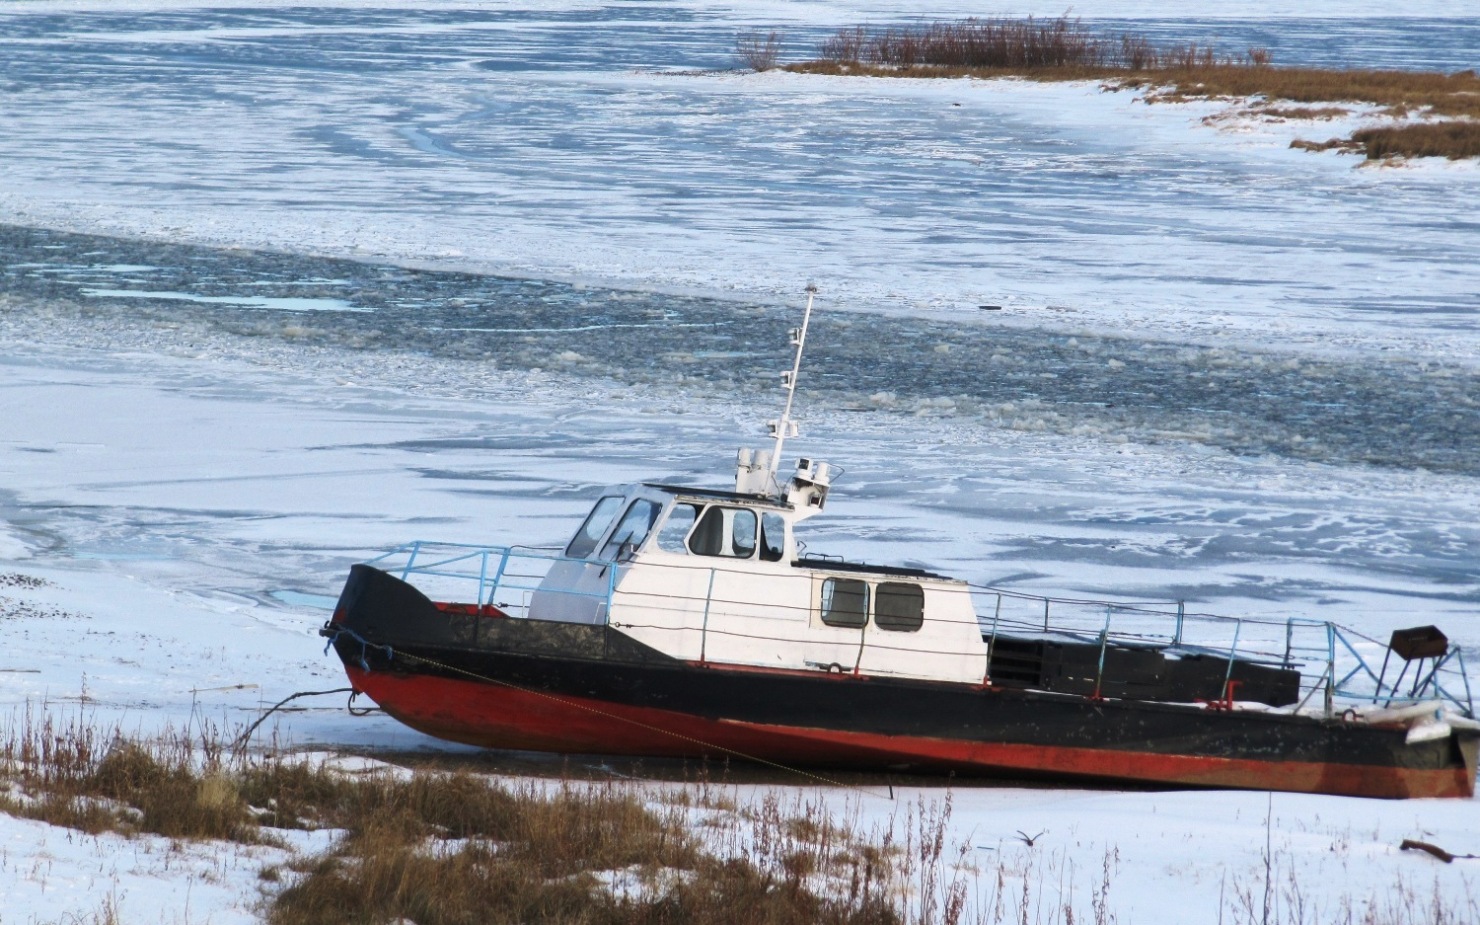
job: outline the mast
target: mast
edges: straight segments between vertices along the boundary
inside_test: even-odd
[[[791,413],[814,300],[817,290],[815,284],[809,283],[806,288],[807,300],[801,326],[790,330],[790,342],[795,348],[794,361],[791,371],[782,373],[783,386],[787,391],[785,404],[781,418],[769,422],[775,441],[768,468],[768,477],[773,483],[782,457],[783,444],[787,436],[799,436],[799,426],[791,417]]]
[[[793,520],[801,520],[820,512],[824,506],[832,478],[842,471],[822,460],[808,458],[798,459],[796,473],[783,485],[777,476],[785,439],[799,435],[799,426],[791,416],[805,344],[817,287],[808,283],[806,306],[801,326],[790,330],[790,344],[796,348],[792,368],[780,375],[787,394],[781,418],[768,422],[774,444],[772,448],[742,448],[737,452],[736,493],[770,498],[790,504],[794,511]]]

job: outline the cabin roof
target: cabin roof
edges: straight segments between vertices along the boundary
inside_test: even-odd
[[[675,496],[706,500],[723,501],[757,507],[779,510],[790,510],[794,507],[789,503],[760,495],[738,493],[729,491],[699,488],[690,486],[680,486],[657,483],[642,483],[644,487],[659,490]]]
[[[920,569],[894,566],[885,566],[851,562],[816,556],[804,556],[792,562],[795,567],[832,571],[877,574],[895,577],[905,577],[953,581],[958,579]]]

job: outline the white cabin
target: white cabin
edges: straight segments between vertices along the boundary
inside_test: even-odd
[[[601,496],[530,602],[530,618],[607,624],[666,654],[694,663],[867,676],[893,676],[980,684],[986,676],[988,655],[966,583],[919,570],[867,566],[799,556],[794,531],[796,522],[819,511],[826,490],[797,493],[796,479],[786,495],[802,501],[801,506],[775,496],[642,483]],[[815,473],[820,464],[804,461],[799,471]]]
[[[816,289],[810,285],[802,325],[789,333],[795,352],[792,368],[780,376],[787,397],[781,418],[769,422],[773,447],[739,450],[733,493],[648,483],[610,492],[600,499],[530,599],[528,614],[533,619],[607,624],[668,655],[694,663],[859,676],[891,676],[985,684],[989,659],[966,583],[919,570],[866,566],[798,555],[794,525],[823,510],[835,469],[824,461],[803,458],[785,485],[776,477],[785,439],[799,432],[791,413]]]

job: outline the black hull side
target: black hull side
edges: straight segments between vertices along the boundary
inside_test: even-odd
[[[671,658],[607,626],[540,622],[443,611],[412,587],[371,567],[355,566],[340,601],[334,626],[336,650],[367,689],[381,676],[407,703],[381,703],[410,724],[452,738],[497,746],[501,729],[513,748],[532,741],[559,742],[558,720],[541,719],[540,734],[520,739],[517,718],[488,718],[489,735],[478,731],[479,714],[440,707],[407,679],[440,679],[461,692],[467,684],[499,687],[505,701],[519,691],[526,709],[543,714],[550,703],[529,703],[532,695],[599,705],[614,716],[610,751],[633,753],[641,742],[649,750],[668,753],[650,733],[622,735],[618,713],[694,718],[718,729],[775,730],[779,739],[811,732],[815,763],[830,764],[826,742],[836,742],[838,755],[854,755],[852,745],[885,757],[914,756],[915,760],[889,762],[962,771],[994,771],[990,761],[971,758],[985,748],[1010,751],[1013,773],[1033,772],[1035,754],[1043,753],[1042,774],[1158,780],[1163,783],[1352,792],[1355,785],[1319,785],[1336,768],[1345,780],[1370,772],[1375,779],[1410,773],[1473,781],[1473,761],[1466,762],[1464,743],[1473,751],[1474,735],[1459,735],[1409,746],[1403,730],[1252,711],[1217,711],[1196,706],[1088,698],[1074,695],[913,680],[750,669],[739,666],[699,666]],[[1278,778],[1294,767],[1317,784],[1286,788]],[[1402,795],[1406,785],[1374,785],[1375,795]],[[461,716],[440,726],[426,715]],[[1137,756],[1130,772],[1124,756]]]

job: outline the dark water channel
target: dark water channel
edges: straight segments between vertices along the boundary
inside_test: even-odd
[[[361,263],[348,260],[136,241],[0,225],[0,303],[14,329],[25,332],[29,317],[51,324],[154,326],[164,337],[190,326],[234,338],[314,344],[351,351],[402,351],[448,359],[491,360],[504,369],[557,369],[564,373],[652,387],[677,382],[733,399],[773,390],[789,360],[783,331],[798,321],[799,307],[769,307],[718,300]],[[1394,358],[1324,358],[1008,327],[984,312],[957,321],[839,312],[821,302],[802,379],[805,399],[835,407],[986,419],[1006,427],[1136,441],[1192,440],[1238,453],[1464,474],[1480,474],[1480,373],[1462,366]]]

